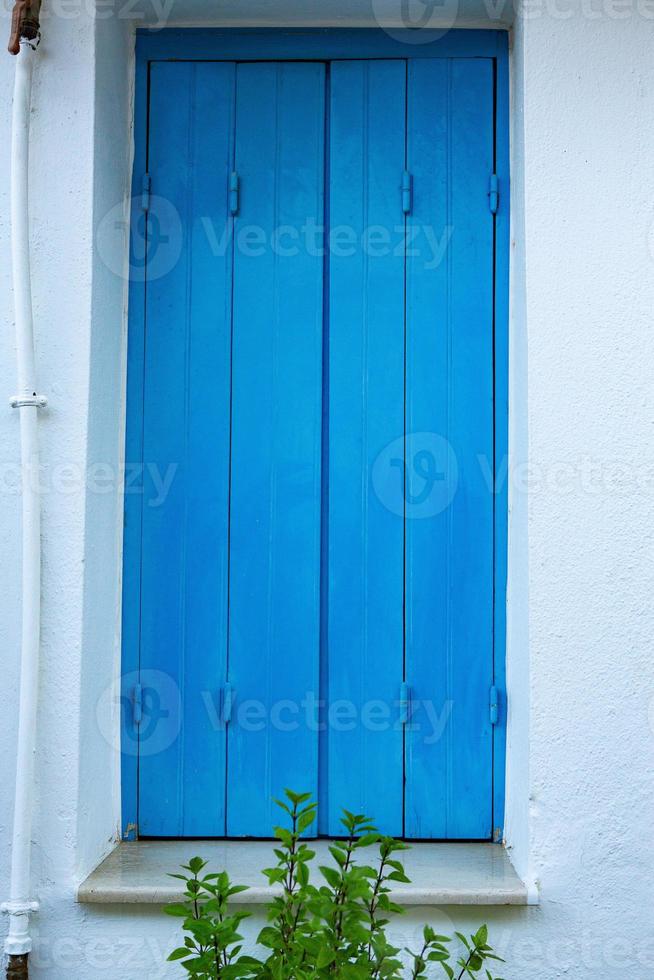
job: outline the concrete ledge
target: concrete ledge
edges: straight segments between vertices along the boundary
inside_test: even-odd
[[[249,890],[234,896],[234,904],[259,905],[270,900],[279,891],[268,886],[260,869],[274,865],[273,843],[265,841],[143,841],[135,843],[121,843],[79,887],[77,900],[82,903],[154,904],[159,905],[181,900],[183,890],[179,881],[167,876],[196,854],[207,860],[212,871],[227,870],[235,883],[249,886]],[[505,850],[501,845],[480,843],[418,843],[399,856],[405,865],[410,884],[395,884],[392,898],[399,904],[407,906],[479,905],[526,905],[532,903],[525,885],[515,873]],[[313,865],[333,863],[326,840],[309,842],[316,853]],[[372,864],[375,852],[372,848],[365,861]]]

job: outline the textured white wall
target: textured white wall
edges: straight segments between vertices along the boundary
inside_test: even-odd
[[[517,763],[510,776],[511,811],[514,815],[527,769],[525,747],[528,743],[529,822],[515,833],[517,865],[531,870],[541,882],[543,927],[554,936],[571,929],[599,947],[600,963],[580,976],[608,978],[617,974],[608,956],[614,937],[633,951],[644,942],[651,956],[654,934],[644,909],[653,905],[654,842],[648,828],[654,804],[654,741],[651,720],[654,668],[651,647],[654,626],[652,549],[654,544],[654,388],[650,366],[654,352],[654,270],[652,249],[654,142],[649,118],[654,91],[653,16],[626,4],[591,19],[578,13],[565,21],[548,15],[518,23],[516,56],[517,102],[525,108],[516,114],[515,171],[524,193],[523,225],[518,226],[516,274],[524,267],[524,283],[516,283],[514,395],[526,389],[527,399],[513,398],[513,431],[519,456],[527,450],[532,467],[529,494],[514,493],[511,672],[518,682],[515,696],[523,695],[524,657],[529,659],[529,726],[519,706],[512,738]],[[646,977],[643,964],[632,975]]]
[[[33,276],[39,387],[49,397],[49,408],[41,417],[43,512],[43,621],[34,871],[43,912],[36,929],[66,937],[74,935],[82,920],[72,901],[73,885],[112,845],[117,828],[119,801],[117,755],[96,719],[96,703],[117,671],[117,601],[119,593],[119,496],[114,493],[86,493],[86,475],[97,460],[108,464],[117,476],[121,448],[125,283],[109,272],[93,246],[95,226],[111,206],[125,199],[129,166],[130,25],[120,18],[94,21],[87,3],[49,10],[35,80],[31,149],[31,203]],[[3,778],[0,784],[0,892],[6,896],[12,820],[19,643],[20,500],[15,492],[19,454],[17,414],[0,407],[0,530],[6,574],[0,602],[0,628],[4,666],[0,705],[0,747]],[[0,345],[1,406],[6,406],[15,384],[15,357],[10,279],[8,204],[10,112],[14,62],[8,55],[0,56]],[[0,27],[3,38],[9,31],[4,6]],[[43,976],[75,976],[44,970]]]
[[[48,898],[74,875],[78,781],[77,743],[84,558],[84,495],[78,488],[66,493],[54,488],[67,482],[68,467],[83,468],[87,443],[88,372],[91,300],[91,208],[94,96],[92,35],[86,22],[53,23],[51,40],[44,44],[35,83],[31,161],[32,254],[39,385],[52,405],[41,421],[44,556],[43,569],[42,668],[40,692],[41,711],[37,768],[38,780],[33,863],[36,880],[42,885],[46,916],[58,914]],[[2,591],[2,623],[8,635],[0,721],[4,759],[2,787],[2,869],[7,871],[12,819],[13,749],[16,726],[15,697],[18,682],[20,522],[17,498],[11,493],[16,478],[10,467],[18,458],[18,419],[6,406],[15,381],[12,298],[8,288],[2,292],[2,405],[0,421],[6,478],[2,486],[2,524],[6,569],[13,568]],[[10,275],[7,213],[9,118],[14,63],[4,53],[0,61],[3,119],[1,192],[3,197],[2,275]],[[4,38],[8,20],[2,20]]]
[[[508,833],[516,866],[541,887],[541,908],[483,911],[507,957],[506,980],[612,980],[617,975],[646,980],[654,951],[651,917],[654,870],[651,817],[654,810],[653,613],[654,439],[654,272],[651,229],[654,221],[654,23],[644,2],[530,0],[516,20],[513,56],[513,269],[511,343],[511,515],[508,666],[510,699]],[[121,460],[125,286],[103,264],[94,246],[94,228],[108,210],[125,198],[129,154],[130,20],[110,16],[95,23],[80,3],[75,16],[50,16],[36,85],[32,168],[35,296],[40,385],[52,404],[42,423],[44,474],[44,620],[35,876],[42,905],[32,975],[57,980],[128,980],[180,976],[177,967],[161,965],[177,924],[154,912],[77,907],[72,899],[77,882],[111,845],[119,812],[116,758],[95,715],[98,698],[116,674],[120,507],[115,494],[86,494],[78,481],[89,463]],[[5,663],[0,698],[0,746],[6,777],[0,784],[0,889],[6,889],[13,775],[19,596],[14,566],[19,559],[18,500],[8,489],[18,454],[17,418],[0,404],[1,464],[0,533],[6,570],[0,606],[0,633]],[[8,140],[0,137],[0,393],[12,394],[14,374],[6,196]],[[12,62],[0,57],[0,132],[8,135]],[[476,921],[477,915],[444,910],[439,920],[445,929]],[[410,941],[426,911],[403,919],[397,938]]]

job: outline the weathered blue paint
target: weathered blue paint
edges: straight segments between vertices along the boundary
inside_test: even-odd
[[[132,693],[138,677],[140,642],[141,519],[142,495],[138,492],[143,481],[130,477],[133,471],[139,472],[142,465],[143,374],[145,331],[145,291],[143,283],[133,276],[130,281],[127,365],[125,466],[136,492],[124,494],[123,554],[122,649],[120,699],[121,778],[121,837],[126,840],[134,840],[138,835],[138,730],[134,723],[131,708]],[[130,266],[134,261],[134,239],[140,224],[143,220],[140,197],[137,192],[147,162],[148,62],[138,58],[136,66],[134,122],[135,139],[133,185],[130,215],[129,258]]]
[[[378,60],[333,63],[331,77],[330,120],[330,202],[329,225],[334,236],[330,253],[329,316],[329,438],[328,593],[327,691],[323,693],[331,707],[324,739],[329,773],[321,801],[327,813],[326,833],[339,834],[342,808],[373,814],[383,832],[402,831],[402,730],[398,720],[398,700],[403,668],[403,523],[373,485],[371,473],[377,457],[404,432],[404,257],[400,234],[390,247],[367,248],[367,234],[373,226],[389,232],[404,224],[401,187],[405,160],[405,62]],[[385,724],[371,725],[366,716],[372,704],[383,705],[390,712]],[[344,245],[337,244],[336,229],[343,229]]]
[[[205,229],[209,219],[221,230],[228,221],[227,182],[214,176],[231,171],[234,67],[228,64],[157,64],[152,70],[148,169],[152,179],[145,342],[143,418],[143,457],[146,467],[142,515],[141,646],[140,664],[144,701],[139,772],[139,833],[157,836],[201,836],[224,832],[225,730],[217,723],[218,701],[226,670],[229,427],[231,254],[217,254]],[[169,248],[180,256],[168,271],[165,264]],[[165,496],[159,488],[169,481]]]
[[[489,838],[492,824],[492,735],[488,710],[489,691],[493,681],[493,218],[488,205],[488,185],[493,166],[493,65],[489,59],[416,61],[409,66],[408,166],[414,176],[414,209],[409,221],[415,254],[407,259],[407,396],[406,670],[417,707],[406,735],[406,835],[419,838]]]
[[[444,33],[440,30],[430,31],[421,32],[420,43],[415,43],[416,32],[410,29],[393,31],[393,36],[381,29],[355,28],[282,28],[278,29],[246,28],[172,28],[161,30],[141,29],[137,31],[137,57],[147,60],[240,60],[293,60],[300,59],[328,61],[350,59],[375,58],[417,59],[438,57],[497,58],[504,56],[508,48],[508,32],[488,30],[451,30]]]
[[[308,725],[301,706],[311,697],[317,699],[319,666],[323,272],[322,256],[296,244],[306,223],[322,224],[324,176],[324,65],[313,63],[238,65],[236,107],[236,166],[241,186],[239,214],[234,231],[257,227],[263,246],[248,248],[238,244],[234,253],[229,641],[229,678],[236,693],[236,715],[228,729],[228,835],[269,836],[278,815],[272,798],[282,796],[285,785],[317,793],[318,737],[315,725]],[[237,708],[251,704],[250,714]]]
[[[306,296],[307,308],[315,309],[317,334],[301,335],[299,346],[290,358],[290,376],[295,369],[298,383],[285,392],[281,402],[268,391],[271,405],[278,407],[293,401],[310,407],[302,417],[307,423],[293,447],[308,464],[289,474],[287,486],[302,487],[299,498],[304,502],[299,524],[308,529],[308,539],[290,544],[287,555],[274,558],[270,535],[267,536],[268,557],[277,562],[282,574],[272,576],[264,570],[264,561],[245,532],[251,515],[257,512],[257,504],[247,493],[247,466],[238,450],[235,457],[234,442],[240,427],[231,405],[232,427],[227,426],[232,458],[232,490],[237,471],[241,468],[241,486],[246,489],[238,495],[239,506],[232,516],[231,534],[242,534],[244,547],[232,550],[232,561],[237,556],[236,569],[231,569],[230,588],[240,580],[242,597],[240,614],[235,618],[232,606],[228,629],[226,618],[230,602],[213,606],[213,620],[208,612],[207,592],[202,590],[196,596],[193,563],[189,572],[188,552],[183,560],[180,556],[183,523],[177,519],[184,509],[177,495],[186,495],[192,508],[198,503],[198,513],[191,516],[189,540],[192,541],[194,525],[197,528],[197,553],[205,555],[209,551],[209,582],[205,586],[214,595],[222,594],[226,579],[221,578],[219,568],[225,568],[227,532],[225,532],[225,547],[207,548],[212,535],[204,534],[207,496],[197,502],[183,476],[178,487],[171,490],[169,513],[173,526],[172,534],[165,538],[166,517],[155,514],[153,518],[148,505],[152,487],[146,486],[145,498],[137,494],[126,495],[123,637],[123,671],[127,679],[123,690],[123,833],[132,837],[134,824],[138,823],[141,835],[268,835],[271,819],[269,801],[262,795],[280,791],[280,759],[285,753],[302,761],[283,778],[297,787],[316,789],[317,736],[305,730],[290,737],[288,732],[268,731],[261,745],[255,733],[238,731],[238,712],[243,697],[241,678],[245,678],[246,696],[256,673],[266,680],[260,659],[259,633],[269,639],[275,632],[266,625],[266,616],[243,620],[249,599],[254,595],[259,606],[264,595],[281,595],[279,581],[288,583],[293,556],[307,570],[315,557],[316,540],[319,547],[321,520],[323,525],[323,564],[329,554],[330,561],[322,573],[319,560],[315,573],[298,575],[288,589],[301,598],[300,622],[306,626],[290,625],[299,639],[284,656],[297,657],[293,670],[300,662],[300,649],[307,654],[301,664],[297,691],[289,695],[289,675],[280,672],[268,676],[279,682],[276,690],[270,689],[262,699],[265,708],[271,704],[268,698],[295,701],[302,687],[302,696],[318,687],[318,645],[322,645],[323,681],[329,680],[328,692],[323,684],[318,694],[334,703],[333,678],[337,678],[336,687],[345,680],[345,686],[359,687],[358,697],[367,697],[365,676],[356,677],[346,662],[344,676],[335,663],[326,663],[325,651],[345,662],[345,652],[334,642],[334,633],[349,642],[346,619],[337,616],[332,605],[337,601],[354,604],[357,588],[371,572],[358,567],[351,584],[355,586],[348,597],[335,575],[330,549],[338,537],[338,520],[353,506],[347,486],[344,497],[336,490],[344,473],[338,471],[338,452],[333,444],[332,422],[339,417],[339,399],[356,403],[355,390],[361,392],[361,375],[349,391],[346,383],[351,365],[335,362],[334,336],[337,343],[355,346],[355,337],[346,338],[344,330],[339,331],[339,317],[343,320],[344,298],[337,296],[334,285],[340,274],[347,280],[347,258],[334,267],[334,254],[324,264],[329,277],[325,284],[325,311],[330,317],[330,331],[322,333],[322,324],[318,326],[318,306],[323,290],[322,277],[317,276],[310,262],[302,274],[302,281],[315,282],[316,294],[320,294],[314,308],[310,304],[317,298]],[[495,494],[491,494],[490,667],[487,675],[488,644],[482,643],[483,651],[478,654],[485,664],[481,672],[473,670],[466,677],[451,655],[443,684],[457,695],[452,698],[455,728],[462,716],[454,711],[458,700],[466,716],[480,702],[483,680],[484,723],[465,732],[463,743],[458,743],[468,777],[454,772],[455,757],[442,751],[450,736],[440,739],[433,755],[416,747],[415,723],[420,709],[421,691],[413,676],[414,659],[417,665],[415,673],[434,688],[439,676],[439,639],[442,623],[437,618],[432,624],[431,646],[427,632],[430,624],[425,617],[424,588],[435,581],[432,605],[443,608],[446,600],[442,578],[435,576],[434,563],[428,563],[429,529],[415,530],[420,523],[438,525],[439,521],[416,521],[390,515],[400,527],[402,554],[406,550],[406,571],[399,567],[401,609],[399,622],[399,646],[392,652],[383,640],[378,661],[371,666],[379,676],[370,686],[383,688],[383,701],[394,712],[392,727],[379,740],[387,740],[380,757],[371,756],[364,762],[368,770],[353,795],[346,780],[361,779],[360,764],[349,751],[335,748],[339,739],[347,745],[353,734],[341,731],[321,736],[320,798],[322,806],[321,833],[338,832],[336,820],[339,805],[356,806],[357,792],[361,792],[365,808],[375,812],[385,829],[408,836],[469,836],[487,838],[501,833],[504,797],[504,744],[505,744],[506,698],[504,693],[505,578],[506,578],[506,481],[502,480],[503,457],[506,451],[507,384],[507,340],[506,340],[508,277],[508,84],[507,83],[506,36],[499,32],[455,32],[426,45],[412,45],[407,52],[407,44],[387,38],[381,31],[310,31],[311,32],[201,31],[202,37],[194,32],[166,31],[155,35],[139,35],[137,43],[136,161],[134,174],[134,216],[138,218],[142,174],[147,168],[153,178],[152,199],[159,193],[152,149],[148,161],[146,143],[147,77],[150,71],[154,113],[157,79],[167,77],[156,73],[169,69],[176,80],[167,86],[166,113],[163,113],[164,100],[160,104],[164,125],[171,141],[171,152],[180,154],[178,179],[181,188],[184,155],[207,151],[212,145],[213,173],[204,175],[197,183],[203,209],[210,194],[220,194],[225,217],[213,223],[220,231],[220,220],[228,221],[228,211],[237,211],[236,226],[247,224],[247,180],[236,185],[230,174],[242,175],[242,167],[234,159],[234,149],[227,150],[222,182],[216,179],[218,153],[215,141],[236,131],[236,141],[242,131],[244,144],[248,142],[246,127],[229,124],[218,133],[214,129],[201,138],[188,139],[192,130],[187,126],[179,138],[171,134],[173,113],[181,113],[181,108],[173,109],[173,102],[183,102],[190,91],[194,71],[252,72],[252,80],[261,71],[267,82],[257,90],[260,102],[268,108],[258,117],[253,83],[249,99],[243,101],[263,134],[273,129],[270,118],[271,81],[280,77],[280,65],[241,66],[208,64],[193,67],[189,62],[231,60],[264,60],[267,55],[276,61],[306,59],[363,59],[384,57],[381,69],[409,76],[406,104],[409,116],[403,120],[405,151],[393,176],[393,189],[384,190],[391,176],[384,159],[375,169],[370,201],[378,201],[386,208],[392,200],[397,209],[397,221],[394,218],[390,228],[407,220],[408,223],[419,221],[420,195],[419,183],[420,162],[417,167],[412,157],[412,144],[419,145],[425,135],[415,119],[422,106],[418,80],[432,81],[443,71],[443,80],[449,79],[450,89],[444,92],[453,101],[449,116],[447,111],[441,113],[441,123],[448,126],[455,151],[457,126],[461,137],[458,154],[465,161],[465,147],[463,146],[466,126],[478,118],[477,139],[484,145],[473,161],[469,160],[477,180],[476,164],[486,163],[486,128],[495,110],[495,140],[491,128],[491,165],[484,175],[485,195],[481,205],[485,208],[485,224],[477,246],[486,248],[486,230],[490,227],[490,263],[495,255],[495,289],[492,290],[492,268],[491,267],[490,337],[474,332],[473,361],[477,358],[482,393],[486,391],[493,358],[496,368],[494,380],[491,371],[491,386],[494,385],[494,412],[491,404],[491,472],[495,473]],[[441,317],[432,315],[427,297],[430,290],[442,290],[447,279],[450,288],[450,309],[454,323],[458,314],[477,330],[482,307],[484,317],[488,316],[486,284],[467,292],[462,288],[474,280],[471,266],[467,272],[452,233],[452,249],[448,250],[447,262],[453,262],[446,274],[438,265],[434,276],[423,281],[418,302],[411,302],[419,287],[412,285],[412,277],[421,282],[413,257],[406,260],[406,278],[401,286],[407,290],[406,396],[399,399],[402,416],[399,427],[388,425],[388,419],[395,422],[397,397],[395,392],[396,358],[388,356],[387,380],[389,388],[385,402],[383,394],[372,392],[388,419],[381,419],[379,410],[371,412],[366,422],[366,438],[372,432],[375,437],[387,424],[402,441],[406,432],[418,431],[410,421],[412,411],[416,416],[434,411],[434,404],[441,405],[441,385],[426,376],[430,362],[418,365],[417,356],[421,346],[436,353],[436,338],[428,331],[431,321],[442,323]],[[154,288],[153,296],[148,295],[146,324],[146,304],[144,283],[132,282],[130,290],[130,345],[129,345],[127,460],[136,462],[159,452],[164,461],[170,456],[172,443],[181,437],[178,432],[165,432],[165,416],[170,407],[163,407],[159,428],[154,420],[156,404],[149,406],[152,397],[163,397],[165,376],[166,396],[174,402],[179,393],[175,388],[188,350],[183,350],[179,336],[169,336],[165,341],[165,321],[160,334],[154,334],[155,346],[150,349],[151,307],[159,289],[159,316],[170,313],[170,303],[165,305],[165,276],[159,286],[153,281],[148,285],[148,293]],[[144,722],[149,714],[147,671],[153,668],[148,649],[163,649],[163,658],[157,659],[158,669],[178,670],[185,713],[182,736],[163,752],[158,762],[148,757],[146,738],[139,764],[134,752],[134,724],[129,706],[135,671],[139,666],[139,647],[144,682]],[[241,366],[235,361],[230,347],[231,331],[211,338],[215,347],[200,369],[205,371],[205,382],[211,387],[211,398],[217,397],[217,415],[208,415],[214,421],[213,445],[219,448],[225,431],[222,429],[225,392],[230,393],[229,381],[220,384],[221,369],[215,367],[218,347],[226,342],[234,377],[242,370],[241,384],[245,389],[249,375],[266,378],[265,348],[256,347],[254,332],[256,319],[260,326],[272,323],[266,312],[274,314],[274,303],[267,311],[253,301],[253,290],[267,278],[258,274],[270,264],[270,255],[257,265],[257,260],[234,255],[236,277],[242,264],[242,302],[252,301],[246,318],[239,325],[238,311],[234,312],[235,346],[237,333],[243,336],[243,350],[249,352]],[[488,515],[484,505],[479,527],[480,548],[474,548],[469,554],[469,562],[456,555],[453,562],[448,563],[450,582],[462,581],[462,604],[467,590],[473,591],[474,580],[481,588],[488,569]],[[182,321],[185,316],[189,339],[196,334],[202,342],[207,342],[210,330],[195,317],[194,309],[202,320],[201,307],[195,289],[189,290],[179,270],[172,273],[176,295],[168,297],[179,308]],[[328,145],[328,213],[333,215],[334,209],[362,198],[362,187],[351,186],[347,189],[338,180],[335,185],[333,167],[347,169],[348,159],[334,153],[334,137],[331,133]],[[454,443],[465,459],[471,443],[478,437],[464,428],[469,421],[477,434],[483,429],[485,447],[488,437],[488,419],[478,403],[469,406],[463,398],[464,412],[453,412],[455,424],[458,416],[460,426],[454,425]],[[394,474],[404,474],[407,509],[419,501],[425,486],[419,470],[412,471],[414,451],[419,445],[407,441],[407,453],[400,452]],[[322,109],[319,106],[312,119],[318,127],[310,132],[303,162],[313,176],[305,186],[300,210],[306,212],[311,179],[315,179],[321,195],[318,137],[322,133]],[[470,649],[470,636],[488,622],[488,602],[475,606],[470,621],[458,613],[449,621],[455,625],[453,636]],[[463,503],[453,505],[449,519],[455,530],[454,541],[469,534],[467,525],[471,500],[480,505],[475,489],[468,481],[468,470],[465,470]],[[249,401],[241,395],[241,403],[246,413],[243,432],[263,430],[267,426],[264,385],[257,385],[257,397]],[[225,486],[219,475],[225,454],[204,459],[208,467],[206,491],[213,501],[214,515],[222,508],[217,505]],[[452,337],[450,370],[456,381],[455,391],[464,391],[471,381],[456,341],[461,338]],[[327,98],[333,110],[335,92],[338,92],[338,76],[341,71],[344,78],[360,73],[363,76],[376,69],[351,62],[332,65],[331,94]],[[384,527],[385,516],[375,512],[378,494],[373,488],[359,484],[364,493],[359,509],[368,521],[372,515],[372,527]],[[183,657],[196,654],[194,635],[214,630],[215,642],[209,642],[210,656],[205,646],[204,663],[199,662],[190,670],[182,668]],[[214,87],[213,98],[202,108],[211,119],[228,110],[230,84],[225,85],[221,74],[221,91],[227,94],[218,98]],[[225,718],[222,716],[221,691],[226,683],[231,684],[234,698],[231,723],[227,726],[230,744],[225,753]],[[194,690],[200,683],[211,687],[210,705],[204,703],[199,707],[198,718],[188,719],[189,705],[197,705]],[[495,218],[489,213],[488,176],[497,172],[500,203]],[[180,596],[185,582],[187,607],[185,614],[193,616],[189,635],[180,641]],[[320,484],[320,446],[321,381],[324,382],[324,434],[330,444],[321,446],[327,464]],[[210,266],[207,256],[203,268],[202,243],[191,234],[192,248],[199,249],[199,264],[193,263],[192,280],[200,280]],[[373,308],[382,295],[394,296],[394,276],[385,277],[378,290],[368,292]],[[273,355],[268,348],[268,361],[280,357],[285,341],[291,343],[286,329],[274,331]],[[169,579],[161,587],[156,586],[155,564],[173,557]],[[461,208],[471,191],[465,181],[454,182],[452,203]],[[373,784],[383,768],[387,774],[381,797],[367,797],[366,783]],[[150,393],[147,379],[153,358],[164,357],[163,374],[154,382]],[[497,724],[491,727],[489,709],[490,686],[494,683],[499,693]],[[263,478],[267,467],[277,471],[274,459],[257,457],[253,468],[254,479]],[[378,535],[380,546],[394,551],[398,537],[394,523],[389,519],[389,535]],[[395,585],[386,593],[389,600],[380,614],[394,624]],[[442,106],[444,94],[435,87],[428,92],[432,97],[438,90],[438,98],[432,98],[428,106],[424,94],[423,114]],[[285,629],[293,621],[282,596],[280,609],[273,616]],[[369,642],[363,621],[351,632],[360,649]],[[394,582],[397,569],[372,570],[387,585]],[[403,805],[402,743],[406,737],[406,808]],[[322,76],[325,70],[321,65],[287,66],[287,69],[308,69],[311,77]],[[386,675],[391,676],[385,665],[395,661],[399,648],[399,671],[394,672],[393,684],[386,682]],[[394,156],[394,135],[391,123],[384,153]],[[155,614],[144,607],[153,601],[165,610],[160,623]],[[319,644],[320,584],[323,582],[322,643]],[[288,185],[294,164],[282,169],[281,187]],[[272,209],[263,218],[257,216],[253,222],[266,227],[268,221],[276,220]],[[243,672],[238,678],[238,660],[233,660],[234,646],[243,654]],[[231,247],[224,252],[226,282],[231,270]],[[421,806],[419,819],[414,818],[416,799],[423,791],[425,808]],[[156,61],[177,57],[187,62],[185,65],[163,65]],[[182,473],[192,474],[195,463],[183,456]],[[240,622],[244,622],[245,634],[258,643],[255,651],[252,641],[240,642]],[[257,159],[261,188],[265,188],[264,159]],[[376,354],[374,342],[365,350],[365,358],[382,357],[380,349]],[[265,424],[256,429],[253,410],[259,407]],[[392,344],[394,331],[382,313],[381,320]],[[140,812],[137,812],[137,772],[141,768]],[[480,760],[490,758],[482,780],[478,780]],[[220,316],[215,311],[214,327],[218,320],[230,323],[231,310]],[[483,789],[486,795],[475,817],[471,811],[480,804],[476,794]],[[294,276],[295,304],[303,303],[296,284],[301,275]],[[187,290],[190,306],[183,312],[182,291]],[[471,215],[477,216],[477,197],[470,198]],[[227,637],[230,637],[229,676],[226,668]],[[345,107],[345,118],[356,106],[356,98]],[[308,487],[314,487],[318,478],[317,505]],[[436,151],[427,141],[425,161]],[[187,190],[194,184],[196,179],[186,172]],[[288,437],[294,430],[283,423],[280,430]],[[302,128],[302,111],[296,112],[298,131]],[[141,573],[142,544],[148,547]],[[434,670],[429,674],[429,654],[433,652]],[[328,360],[320,367],[322,344]],[[314,359],[313,341],[318,345],[318,365]],[[334,126],[333,111],[327,120],[327,129]],[[393,96],[390,99],[390,123],[394,116]],[[256,774],[242,761],[252,759]],[[357,284],[349,299],[356,305]],[[157,335],[165,352],[156,352]],[[472,234],[471,218],[463,219],[463,228],[468,220],[469,233]],[[449,170],[447,160],[437,179]],[[157,738],[165,734],[165,724],[157,731]],[[186,417],[196,426],[194,411]],[[363,705],[350,698],[359,713]],[[431,382],[436,395],[432,398],[427,382]],[[196,791],[203,794],[203,802],[193,797]],[[281,521],[290,516],[280,508]],[[482,359],[490,349],[490,364]],[[412,378],[417,380],[416,394],[412,390]],[[317,442],[316,456],[308,448]],[[409,714],[406,726],[399,714]],[[169,620],[172,630],[165,630],[163,624]],[[244,74],[242,94],[248,90]],[[403,375],[404,347],[400,347]],[[345,144],[356,145],[356,140],[345,139]],[[481,97],[477,106],[471,93]],[[371,398],[370,388],[366,388],[365,399]],[[155,122],[151,115],[151,141]],[[273,264],[279,273],[279,256]],[[332,529],[332,515],[336,515],[337,523]],[[189,225],[185,217],[181,224],[188,230]],[[195,613],[192,610],[194,600],[199,604]],[[197,214],[194,203],[185,202]],[[303,373],[298,366],[302,361],[306,367]],[[294,133],[286,134],[291,145]],[[426,174],[428,162],[423,161],[423,171]],[[234,578],[241,560],[241,573]],[[170,91],[175,90],[175,100],[170,99]],[[419,782],[427,769],[424,785]],[[293,749],[287,751],[289,741],[293,741]],[[189,412],[187,404],[178,410]],[[450,640],[450,652],[457,648]],[[336,439],[344,435],[336,429]],[[361,737],[371,739],[371,731]],[[386,259],[387,271],[393,266]],[[190,746],[201,743],[201,750]],[[219,635],[224,635],[224,650]],[[143,384],[145,363],[146,389]],[[315,631],[313,642],[307,639]],[[334,321],[334,303],[336,304],[336,321]],[[224,610],[225,620],[217,610]],[[351,266],[357,265],[356,254]],[[271,295],[270,289],[265,289],[267,297]],[[232,107],[240,100],[233,98]],[[490,104],[489,116],[484,113]],[[250,547],[250,562],[246,548]],[[254,575],[250,577],[250,570],[254,567]],[[165,598],[167,588],[171,598]],[[435,694],[437,709],[439,694]],[[178,372],[173,369],[177,360]],[[480,399],[486,405],[485,395]]]
[[[510,201],[509,112],[510,98],[508,51],[505,46],[495,60],[495,166],[501,203],[495,217],[494,342],[494,621],[493,628],[494,650],[494,677],[499,699],[498,722],[493,731],[493,837],[501,841],[504,833],[507,705],[506,682],[506,627],[509,457],[508,452],[509,399],[508,392],[509,366],[509,268],[510,246]]]

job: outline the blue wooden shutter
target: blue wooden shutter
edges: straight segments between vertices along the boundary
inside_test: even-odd
[[[493,433],[493,220],[487,194],[493,163],[493,68],[491,60],[335,61],[328,86],[320,63],[198,64],[154,63],[151,70],[149,165],[153,197],[150,211],[144,376],[142,550],[140,593],[142,687],[147,710],[140,728],[139,821],[141,834],[156,836],[268,836],[276,814],[271,800],[287,785],[320,795],[320,833],[338,834],[341,807],[371,813],[385,832],[413,837],[489,838],[492,830],[492,734],[488,699],[493,679]],[[326,189],[330,247],[324,259],[304,231],[323,222]],[[181,251],[171,268],[161,266],[162,246]],[[322,698],[321,733],[313,712]],[[162,501],[160,482],[173,476]],[[225,719],[227,690],[234,707]]]
[[[375,258],[365,244],[370,227],[381,227],[391,233],[403,220],[400,185],[405,159],[405,63],[401,61],[334,62],[331,73],[329,211],[331,242],[329,267],[329,427],[328,562],[326,685],[323,694],[331,708],[323,738],[322,831],[339,834],[342,807],[373,814],[384,832],[401,833],[403,801],[403,734],[396,718],[403,671],[403,520],[385,506],[371,484],[371,470],[378,455],[404,432],[404,260],[402,238]],[[381,725],[367,722],[368,713],[380,705],[391,714]]]
[[[302,246],[301,232],[307,220],[322,225],[324,174],[324,66],[320,64],[258,64],[237,66],[236,167],[241,186],[234,268],[232,438],[230,553],[229,679],[236,693],[237,716],[229,726],[228,764],[228,835],[268,836],[278,816],[271,797],[282,795],[285,785],[317,794],[318,740],[316,725],[308,723],[304,703],[318,695],[320,614],[320,524],[321,484],[323,256]],[[253,249],[238,245],[241,229],[256,229],[266,245]],[[285,239],[275,245],[275,233],[286,227]],[[297,231],[296,248],[288,230]]]
[[[493,494],[488,475],[493,473],[493,221],[487,194],[493,166],[493,73],[491,60],[413,60],[409,65],[407,164],[413,176],[414,198],[409,223],[417,255],[407,257],[407,433],[413,434],[407,446],[406,594],[406,675],[414,710],[406,735],[406,835],[414,838],[490,838],[492,830],[492,734],[488,701],[493,678]],[[431,511],[411,504],[435,477]],[[434,248],[439,241],[446,245],[437,263]]]
[[[152,65],[149,165],[155,195],[148,217],[148,265],[143,420],[143,455],[145,491],[142,508],[141,640],[140,663],[145,713],[140,729],[139,784],[139,833],[153,836],[213,835],[224,832],[225,732],[215,723],[226,666],[230,344],[231,253],[216,254],[201,219],[209,219],[220,236],[228,219],[226,175],[231,167],[234,66],[224,64],[159,64]],[[153,475],[172,478],[164,499]],[[169,269],[168,250],[180,257]]]

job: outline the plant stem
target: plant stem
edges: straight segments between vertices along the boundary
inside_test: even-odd
[[[424,960],[424,957],[429,945],[428,942],[425,942],[419,955],[416,959],[412,973],[411,980],[416,980],[419,975],[419,972],[417,964],[417,960]]]
[[[354,836],[349,836],[346,851],[346,857],[341,874],[341,882],[334,895],[334,905],[336,909],[336,913],[334,919],[334,951],[337,955],[342,935],[343,907],[345,905],[346,895],[346,883],[345,879],[350,867],[354,846]],[[336,959],[330,969],[330,973],[335,973],[337,966]]]
[[[463,977],[471,961],[473,956],[477,953],[477,946],[475,946],[473,950],[470,952],[468,957],[460,973],[457,978],[457,980],[462,980]]]
[[[370,903],[368,909],[370,919],[371,935],[368,947],[368,957],[370,958],[372,950],[372,935],[375,931],[376,919],[375,917],[378,904],[379,895],[384,879],[383,875],[388,857],[388,854],[382,856],[378,874],[373,890]]]

